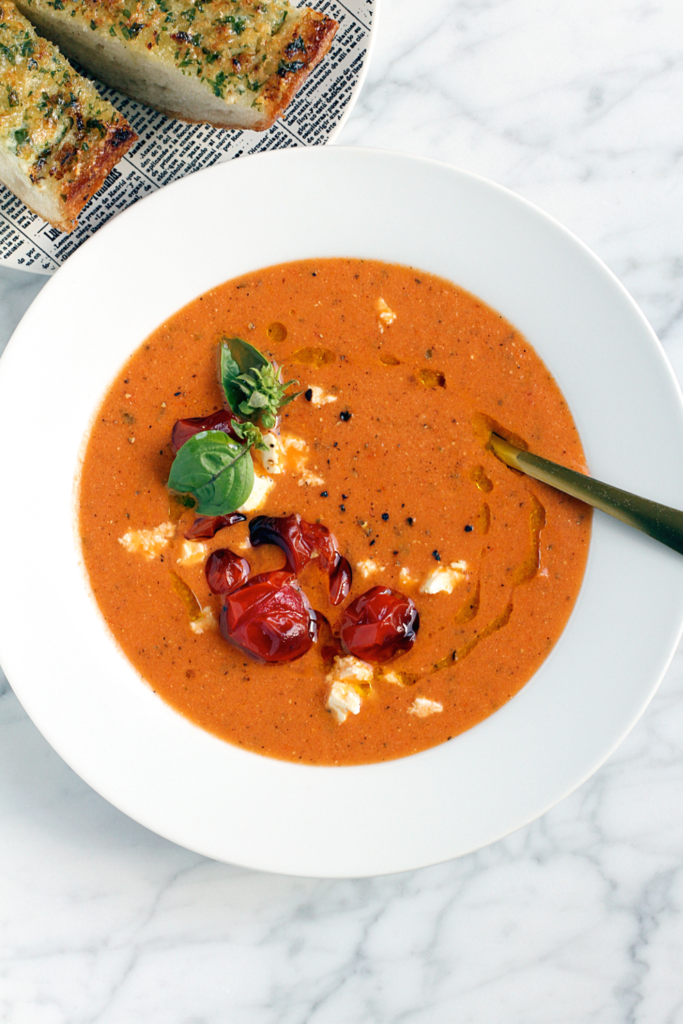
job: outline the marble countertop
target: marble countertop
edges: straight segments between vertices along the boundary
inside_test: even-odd
[[[439,866],[395,876],[357,881],[304,880],[256,873],[205,860],[146,831],[94,793],[59,759],[30,722],[0,672],[0,1020],[5,1024],[228,1024],[490,1024],[683,1024],[683,656],[680,650],[652,704],[630,736],[592,779],[543,818],[488,849]],[[361,97],[338,141],[343,144],[382,147],[443,160],[497,181],[537,204],[582,238],[618,276],[651,321],[678,375],[683,380],[683,73],[681,0],[428,0],[384,0],[374,57]],[[46,280],[3,269],[0,273],[0,346]],[[57,579],[38,596],[44,612],[60,593]]]

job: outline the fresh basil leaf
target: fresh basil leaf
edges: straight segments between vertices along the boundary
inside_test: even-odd
[[[253,346],[241,339],[233,338],[223,340],[221,347],[221,382],[230,408],[238,416],[269,429],[275,426],[279,409],[297,397],[299,393],[286,395],[286,388],[298,382],[294,380],[283,383],[279,371]]]
[[[239,403],[245,397],[241,387],[234,385],[237,378],[251,370],[260,369],[271,366],[268,360],[254,346],[239,338],[224,338],[221,345],[221,363],[220,368],[222,385],[231,408],[235,412]]]
[[[268,408],[269,402],[268,397],[258,391],[255,391],[249,396],[248,403],[241,403],[242,406],[247,404],[254,409]]]
[[[264,442],[260,429],[250,422],[240,422],[235,419],[231,425],[235,434],[243,440],[250,446],[258,450],[269,451],[268,445]]]
[[[182,495],[191,495],[196,501],[196,512],[200,515],[214,516],[227,514],[241,507],[251,494],[254,480],[253,464],[249,451],[249,443],[243,446],[220,431],[204,431],[193,436],[180,448],[172,465],[167,487],[172,491]]]

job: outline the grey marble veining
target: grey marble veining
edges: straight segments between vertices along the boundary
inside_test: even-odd
[[[634,731],[593,778],[543,818],[486,850],[437,867],[390,877],[349,882],[296,879],[256,873],[208,861],[151,834],[107,804],[66,767],[28,720],[4,679],[0,683],[0,1020],[5,1024],[439,1024],[683,1024],[683,654],[679,651],[654,701]],[[495,180],[544,208],[592,247],[627,287],[657,331],[678,374],[683,380],[683,62],[680,49],[683,19],[679,0],[544,0],[432,0],[427,4],[384,0],[374,58],[363,93],[338,142],[381,147],[441,159]],[[5,271],[0,273],[0,341],[2,345],[44,280]]]

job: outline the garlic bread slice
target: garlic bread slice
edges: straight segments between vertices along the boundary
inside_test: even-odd
[[[38,36],[32,25],[9,0],[0,0],[0,180],[32,210],[62,231],[69,232],[76,226],[78,214],[91,196],[99,189],[110,170],[136,139],[134,131],[112,105],[100,97],[93,84],[76,73],[52,43]]]
[[[338,26],[335,20],[310,8],[295,9],[287,0],[85,0],[17,0],[24,13],[63,50],[105,82],[169,116],[222,128],[265,130],[280,116],[309,73],[327,51]]]

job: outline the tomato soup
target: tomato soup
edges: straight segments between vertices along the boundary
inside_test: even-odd
[[[583,472],[585,456],[569,409],[551,374],[522,335],[499,314],[454,284],[408,267],[348,259],[318,259],[272,267],[223,284],[189,304],[156,330],[126,363],[100,406],[87,444],[80,483],[80,535],[92,591],[112,634],[133,665],[159,696],[200,726],[232,743],[268,756],[321,765],[359,764],[402,757],[448,740],[495,712],[527,682],[558,641],[580,589],[589,545],[591,516],[586,506],[506,467],[485,446],[491,429],[543,456]],[[207,586],[206,561],[214,550],[227,548],[246,561],[251,575],[282,569],[283,552],[273,544],[250,546],[249,520],[255,515],[292,516],[329,528],[354,574],[349,595],[338,605],[331,605],[327,577],[314,558],[300,573],[298,583],[331,638],[338,637],[346,607],[375,586],[409,597],[419,615],[419,630],[410,649],[380,666],[349,657],[342,648],[334,659],[320,639],[302,658],[278,664],[261,664],[227,642],[217,628],[222,602]],[[240,522],[199,543],[184,540],[195,514],[172,499],[166,486],[174,456],[169,440],[176,420],[215,413],[224,404],[216,369],[216,350],[223,337],[242,337],[283,368],[284,380],[297,379],[300,396],[283,408],[276,431],[283,455],[279,473],[256,460],[255,508]],[[351,665],[352,705],[340,711],[329,697],[336,680]]]

